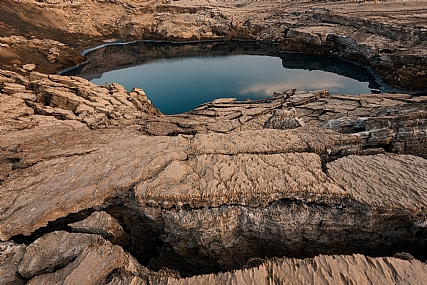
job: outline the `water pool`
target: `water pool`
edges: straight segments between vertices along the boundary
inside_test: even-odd
[[[142,88],[154,105],[165,114],[174,114],[186,112],[201,104],[218,98],[233,97],[239,100],[268,98],[275,92],[282,92],[289,89],[310,90],[327,89],[333,94],[361,94],[381,92],[386,86],[380,83],[377,77],[367,68],[330,56],[320,56],[286,53],[280,53],[273,45],[254,42],[216,42],[185,44],[173,44],[140,42],[129,45],[117,45],[107,46],[88,53],[89,63],[72,71],[73,75],[84,77],[99,85],[114,82],[121,84],[129,91],[134,87]]]

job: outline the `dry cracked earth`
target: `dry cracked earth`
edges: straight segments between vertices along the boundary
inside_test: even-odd
[[[0,244],[0,284],[376,284],[425,284],[427,277],[427,98],[419,92],[427,89],[427,3],[420,1],[393,2],[179,1],[7,1],[0,2]],[[282,51],[331,54],[369,66],[388,84],[409,91],[396,94],[331,95],[328,91],[277,90],[270,98],[257,101],[237,101],[232,98],[218,99],[183,114],[166,116],[156,109],[142,89],[125,90],[121,85],[98,86],[82,78],[54,74],[59,70],[84,62],[81,50],[113,40],[153,39],[179,41],[218,39],[245,39],[275,42]]]

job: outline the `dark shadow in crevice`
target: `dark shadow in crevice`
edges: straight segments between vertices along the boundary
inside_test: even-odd
[[[413,218],[404,213],[388,214],[373,212],[369,208],[346,198],[341,204],[331,205],[320,203],[305,203],[299,200],[282,199],[269,204],[264,208],[233,205],[210,208],[194,209],[190,207],[167,209],[146,208],[139,212],[123,206],[115,205],[106,210],[119,221],[132,238],[131,246],[127,250],[143,265],[155,271],[165,268],[179,271],[182,277],[230,271],[258,265],[265,259],[276,257],[309,258],[322,254],[334,255],[339,254],[347,255],[360,254],[373,257],[392,256],[399,252],[407,252],[421,260],[427,259],[427,230],[414,225]],[[278,234],[261,233],[255,224],[247,223],[247,228],[238,227],[232,240],[226,237],[233,227],[221,215],[233,208],[246,208],[243,212],[249,215],[266,215],[265,220],[271,219],[278,213],[288,213],[274,219],[284,220],[271,225]],[[217,212],[219,219],[224,221],[221,229],[212,221],[212,227],[189,228],[184,224],[173,229],[167,220],[179,216],[194,216],[194,220],[206,214],[207,219],[213,212]],[[314,218],[321,216],[325,218],[302,226],[294,236],[289,236],[280,232],[280,228],[287,224],[298,223],[298,213],[307,213]],[[200,240],[201,244],[194,244],[194,238],[204,231],[224,232],[224,240],[219,240],[210,246]],[[145,216],[145,211],[151,214]]]
[[[130,240],[120,244],[118,244],[135,257],[141,265],[146,266],[148,265],[151,259],[157,257],[159,254],[159,249],[163,246],[163,242],[158,238],[162,232],[158,229],[153,221],[135,210],[122,205],[114,205],[103,210],[116,219],[122,227],[125,232],[130,238]]]
[[[64,230],[63,231],[71,232],[71,227],[68,226],[68,224],[77,222],[85,219],[96,210],[90,209],[83,210],[77,213],[72,213],[67,216],[48,223],[47,226],[38,229],[34,231],[31,235],[27,236],[21,234],[14,236],[10,239],[19,244],[25,244],[29,245],[37,239],[46,234],[51,232]]]
[[[427,259],[427,230],[413,221],[423,221],[423,216],[415,217],[404,211],[394,211],[374,209],[345,197],[339,204],[332,204],[312,202],[308,203],[298,199],[282,199],[270,203],[264,207],[254,207],[239,205],[225,205],[218,207],[194,209],[189,206],[178,208],[165,209],[147,206],[140,208],[130,206],[122,201],[102,209],[117,220],[127,234],[127,239],[115,242],[137,259],[140,264],[158,272],[164,268],[179,271],[182,277],[222,272],[257,266],[267,259],[276,257],[303,258],[311,258],[320,254],[329,255],[342,255],[361,254],[373,257],[392,256],[400,252],[406,252],[423,261]],[[46,233],[59,230],[71,231],[67,224],[83,220],[96,210],[88,209],[50,223],[45,227],[37,230],[29,237],[19,235],[12,238],[15,242],[29,244]],[[194,222],[200,221],[199,226],[188,226],[184,221],[188,220]],[[119,272],[114,272],[107,278],[112,280]],[[210,241],[211,235],[216,236]]]

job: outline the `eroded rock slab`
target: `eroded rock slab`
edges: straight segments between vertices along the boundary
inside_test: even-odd
[[[68,225],[74,231],[79,232],[83,232],[100,235],[106,239],[111,239],[115,241],[119,240],[126,235],[122,227],[116,219],[107,213],[103,211],[99,212],[95,212],[85,219]]]
[[[107,284],[110,274],[122,277],[131,275],[134,276],[145,277],[154,274],[142,266],[119,246],[113,245],[96,235],[61,232],[52,232],[37,240],[28,247],[20,264],[19,273],[31,280],[26,284]]]
[[[300,140],[301,146],[294,149],[288,147],[287,151],[300,151],[305,148],[320,154],[325,152],[324,159],[329,160],[327,156],[336,157],[343,155],[382,152],[389,151],[402,154],[407,153],[423,156],[427,156],[427,122],[426,117],[427,103],[426,96],[413,96],[406,94],[383,94],[379,95],[363,94],[356,96],[330,95],[327,91],[306,92],[290,90],[285,92],[273,94],[272,98],[253,102],[237,102],[217,104],[211,103],[206,104],[186,114],[163,117],[150,118],[141,122],[144,132],[155,135],[198,134],[207,133],[200,142],[206,148],[211,148],[211,152],[222,153],[231,153],[234,146],[233,135],[230,139],[230,143],[223,141],[218,133],[229,133],[253,130],[262,130],[268,134],[267,128],[286,129],[291,130],[295,127],[288,125],[289,118],[277,116],[277,112],[293,113],[293,119],[299,121],[299,126],[288,133],[293,135],[293,139]],[[253,144],[261,143],[256,148],[264,147],[264,151],[273,152],[287,144],[285,141],[268,140],[268,136],[263,137],[257,136],[256,140],[248,136],[241,147],[247,147],[247,152],[252,152]],[[339,136],[335,133],[316,130],[319,127],[333,130],[343,134],[354,134],[354,136]],[[273,118],[277,123],[272,124]],[[300,129],[307,129],[303,133]],[[299,145],[292,142],[292,146]]]
[[[25,252],[26,246],[21,244],[17,244],[13,242],[9,241],[10,242],[0,242],[0,283],[7,285],[15,285],[26,284],[24,279],[19,275],[18,271],[18,267],[21,260]]]
[[[323,173],[319,155],[307,153],[283,153],[281,154],[261,155],[237,154],[233,156],[225,155],[199,155],[184,161],[173,161],[155,177],[146,180],[135,186],[135,195],[142,208],[146,204],[152,206],[156,204],[165,208],[187,204],[192,208],[205,207],[215,207],[232,204],[255,206],[264,206],[273,201],[284,198],[302,200],[306,202],[310,202],[339,204],[341,199],[345,197],[346,192],[336,185]]]
[[[174,160],[185,160],[187,156],[185,149],[187,144],[187,140],[177,137],[158,137],[132,136],[110,143],[107,147],[82,155],[63,157],[42,161],[32,166],[13,172],[1,187],[1,213],[4,214],[1,226],[2,239],[6,240],[11,236],[22,233],[29,234],[36,229],[60,217],[64,217],[71,213],[101,205],[108,199],[123,195],[128,195],[137,182],[144,180],[154,175]],[[33,223],[33,227],[28,227],[28,223]],[[29,196],[33,197],[29,204]]]
[[[98,246],[104,242],[103,239],[96,235],[80,234],[72,234],[62,231],[57,232],[53,232],[45,235],[28,246],[19,265],[19,273],[24,277],[30,279],[38,275],[56,271],[57,269],[65,267],[69,263],[73,261],[85,248]]]
[[[344,189],[348,191],[355,200],[373,207],[382,207],[392,211],[392,209],[401,210],[405,209],[415,212],[423,212],[426,206],[425,196],[427,192],[427,160],[422,158],[408,155],[379,154],[381,155],[359,157],[357,156],[348,156],[327,164],[328,173],[333,180]]]
[[[95,150],[68,157],[48,158],[33,165],[13,172],[3,184],[1,194],[14,199],[2,199],[3,220],[2,233],[27,234],[33,232],[27,227],[32,219],[34,230],[48,222],[75,212],[100,205],[109,199],[119,196],[127,197],[134,188],[141,205],[156,203],[165,206],[170,203],[168,207],[175,205],[189,204],[195,207],[237,203],[252,205],[263,205],[277,199],[298,197],[306,201],[318,200],[327,203],[334,203],[346,194],[323,174],[319,155],[307,153],[295,154],[287,153],[288,148],[308,151],[313,148],[302,145],[300,139],[287,131],[269,130],[273,137],[288,143],[269,154],[264,145],[252,146],[251,151],[255,154],[246,154],[246,145],[239,149],[236,139],[244,142],[245,137],[231,136],[235,156],[216,154],[200,145],[200,140],[194,139],[196,147],[192,147],[194,141],[181,137],[149,137],[136,134],[115,139],[108,143],[102,140]],[[307,186],[306,191],[299,192],[302,183]],[[259,131],[245,135],[263,135]],[[75,143],[80,146],[78,138]]]
[[[343,135],[335,132],[323,131],[315,127],[313,128],[300,128],[293,130],[275,130],[267,129],[242,131],[225,135],[218,133],[199,134],[194,137],[191,145],[196,154],[214,154],[233,155],[241,153],[252,154],[270,154],[281,153],[304,152],[312,152],[320,155],[325,154],[332,155],[336,155],[340,153],[358,153],[362,148],[360,137],[353,135]]]
[[[161,279],[154,279],[152,284],[220,284],[224,282],[231,284],[281,284],[285,283],[298,284],[334,284],[338,283],[377,284],[387,283],[394,284],[418,284],[427,278],[427,271],[426,264],[418,261],[407,261],[388,257],[378,258],[371,258],[360,255],[342,256],[328,256],[322,255],[314,258],[301,260],[297,259],[278,259],[270,260],[257,267],[244,270],[195,277],[183,279],[171,279],[167,280]]]
[[[243,271],[178,280],[171,277],[199,275],[269,264],[264,258],[277,256],[312,257],[321,254],[346,254],[359,253],[376,256],[392,256],[398,252],[408,252],[419,259],[426,258],[426,186],[426,140],[426,99],[422,96],[391,94],[351,96],[331,95],[326,91],[307,92],[290,90],[260,101],[242,102],[226,99],[206,104],[186,114],[167,116],[157,113],[141,91],[126,92],[121,86],[112,83],[109,88],[92,85],[82,79],[32,73],[28,76],[2,71],[0,92],[4,103],[1,115],[0,166],[0,236],[2,240],[24,240],[30,245],[12,255],[5,255],[8,279],[30,278],[30,284],[71,283],[89,274],[88,284],[155,284],[159,282],[192,282],[198,278],[234,278],[231,274],[248,274]],[[360,263],[343,256],[343,264],[355,264],[355,268],[364,268]],[[155,278],[138,261],[153,270],[165,269]],[[293,267],[298,260],[286,265],[284,258],[278,266]],[[93,233],[100,234],[117,245],[112,245]],[[124,252],[122,247],[136,256],[137,261]],[[79,221],[70,218],[72,213],[78,213]],[[351,270],[343,278],[354,278]],[[63,230],[84,232],[71,234]],[[271,277],[272,262],[267,269]],[[83,120],[87,114],[93,121]],[[62,223],[48,224],[59,219]],[[33,241],[41,232],[43,237]]]

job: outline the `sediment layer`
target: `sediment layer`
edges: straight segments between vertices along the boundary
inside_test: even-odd
[[[414,91],[427,90],[427,77],[426,46],[427,38],[426,1],[386,2],[319,2],[257,1],[253,2],[241,1],[153,1],[145,2],[129,0],[117,2],[105,1],[43,1],[23,0],[19,1],[1,0],[2,12],[0,29],[1,33],[0,60],[3,68],[14,68],[18,71],[24,67],[50,73],[84,61],[83,57],[79,54],[81,50],[106,41],[117,40],[127,41],[152,39],[182,41],[220,39],[241,39],[260,40],[279,43],[281,50],[294,52],[335,54],[341,57],[372,67],[383,79],[386,83],[397,87]],[[26,64],[37,64],[31,68]]]
[[[236,101],[232,98],[215,100],[185,114],[164,116],[154,107],[141,90],[126,91],[118,84],[100,87],[80,78],[31,73],[27,76],[8,71],[0,71],[2,107],[1,120],[1,145],[0,232],[5,280],[31,284],[68,283],[92,272],[91,279],[84,284],[155,284],[167,282],[197,282],[206,279],[217,283],[224,278],[250,278],[254,282],[262,276],[283,282],[289,278],[323,278],[323,271],[300,276],[294,265],[332,267],[331,275],[353,281],[360,277],[353,270],[343,271],[340,266],[371,270],[367,278],[387,278],[391,267],[411,268],[415,272],[412,280],[395,272],[396,276],[414,284],[426,273],[422,260],[427,259],[426,236],[426,150],[427,122],[425,118],[427,98],[405,94],[388,94],[351,96],[331,95],[326,90],[309,92],[290,90],[259,101]],[[396,255],[414,259],[409,261],[380,257]],[[384,276],[374,273],[377,266],[384,267]]]
[[[332,54],[370,66],[389,84],[414,91],[426,90],[426,25],[425,2],[356,3],[204,1],[119,1],[22,1],[0,1],[0,158],[0,284],[211,284],[354,283],[421,284],[426,279],[427,127],[427,97],[408,94],[362,94],[358,96],[332,95],[326,90],[313,91],[281,90],[264,100],[239,102],[232,98],[217,99],[185,114],[166,116],[156,109],[141,89],[126,91],[122,85],[97,86],[81,78],[48,74],[85,61],[80,50],[110,40],[132,40],[157,39],[179,41],[211,39],[247,39],[275,42],[280,50]]]

